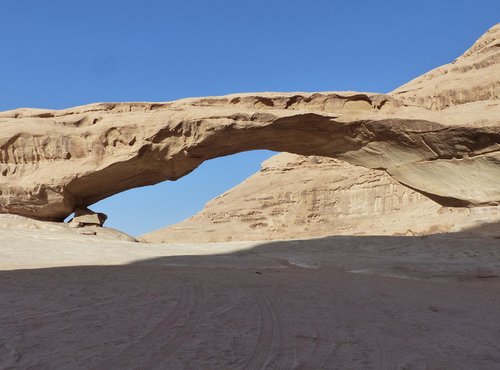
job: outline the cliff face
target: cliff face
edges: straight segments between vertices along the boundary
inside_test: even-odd
[[[143,240],[154,242],[205,242],[228,241],[235,238],[247,240],[301,238],[339,234],[417,235],[473,229],[486,223],[500,222],[500,207],[494,204],[481,207],[446,207],[396,180],[385,172],[351,165],[346,162],[324,157],[308,157],[282,153],[263,163],[261,170],[236,187],[208,203],[200,213],[180,223],[143,236]],[[500,25],[496,25],[485,34],[467,51],[452,63],[435,69],[391,92],[395,100],[384,103],[391,106],[396,101],[404,105],[413,105],[444,113],[447,126],[457,124],[458,120],[464,119],[474,126],[498,125],[498,107],[500,95]],[[450,173],[463,173],[462,192],[495,188],[494,182],[500,182],[498,174],[488,165],[477,171],[470,164],[470,158],[458,156],[447,161],[427,161],[396,166],[388,171],[403,182],[420,171],[442,180],[437,187],[446,192],[451,181]],[[470,140],[478,144],[482,139],[478,136]],[[471,182],[467,180],[473,172],[476,180]],[[453,139],[443,137],[443,144]],[[485,180],[492,175],[491,182]]]
[[[111,103],[95,104],[59,111],[24,109],[0,113],[0,213],[12,213],[45,220],[62,220],[77,207],[85,207],[114,194],[131,188],[177,179],[191,172],[205,160],[252,149],[268,149],[276,151],[335,158],[370,169],[383,170],[394,179],[430,197],[444,206],[491,206],[500,203],[500,105],[498,100],[485,100],[484,94],[468,94],[467,104],[457,104],[438,110],[430,110],[423,104],[419,107],[419,94],[424,94],[424,87],[418,87],[411,97],[397,91],[390,95],[351,92],[242,94],[219,97],[187,99],[165,103]],[[464,91],[488,90],[492,80],[476,78],[476,69],[461,68],[460,72]],[[472,48],[466,60],[473,61],[477,53],[498,60],[498,46]],[[486,44],[496,45],[497,26],[483,36],[484,40],[494,40]],[[486,68],[497,82],[500,63],[493,63]],[[444,86],[445,82],[426,78],[432,86]],[[468,87],[469,79],[475,83]]]
[[[399,183],[384,171],[372,170],[337,160],[324,157],[310,157],[281,153],[264,162],[261,170],[237,186],[209,202],[201,212],[178,224],[144,235],[141,240],[149,242],[218,242],[236,240],[266,240],[317,237],[331,235],[422,235],[443,232],[459,231],[475,227],[485,222],[500,222],[500,207],[496,206],[470,208],[460,207],[444,207],[418,192]]]
[[[449,107],[479,101],[500,100],[500,80],[499,76],[500,56],[499,50],[500,44],[500,24],[497,24],[475,42],[471,48],[451,63],[437,68],[425,74],[394,90],[391,94],[406,103],[425,107],[434,110],[441,110]]]

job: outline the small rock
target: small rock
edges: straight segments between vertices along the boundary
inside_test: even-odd
[[[85,207],[79,207],[74,210],[75,215],[73,219],[70,220],[70,226],[75,227],[80,227],[85,226],[94,225],[102,227],[108,216],[103,213],[96,213]]]
[[[77,232],[82,235],[90,235],[94,236],[97,235],[97,231],[93,230],[89,230],[89,228],[83,228],[77,231]]]

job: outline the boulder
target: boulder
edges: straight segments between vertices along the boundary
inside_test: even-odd
[[[97,226],[102,227],[108,216],[103,213],[98,213],[94,212],[87,208],[83,207],[77,207],[74,212],[75,214],[73,218],[69,221],[70,225],[74,227],[91,226]]]

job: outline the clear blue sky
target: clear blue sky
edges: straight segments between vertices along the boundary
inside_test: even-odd
[[[500,1],[496,0],[336,1],[255,0],[251,1],[191,0],[174,1],[162,0],[88,0],[84,1],[58,0],[0,0],[0,110],[24,107],[63,108],[99,101],[164,101],[187,97],[254,91],[300,91],[349,90],[387,92],[430,69],[450,61],[462,53],[483,33],[500,20]],[[103,201],[91,208],[106,212],[110,217],[107,225],[136,235],[179,221],[201,209],[205,202],[238,183],[258,169],[261,161],[269,156],[271,152],[257,151],[209,161],[184,179],[130,191]]]

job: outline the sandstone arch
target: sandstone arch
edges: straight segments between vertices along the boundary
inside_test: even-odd
[[[499,158],[500,128],[492,126],[468,126],[457,117],[460,125],[446,126],[441,123],[454,112],[441,113],[404,105],[390,96],[352,93],[325,93],[321,94],[280,94],[247,95],[185,100],[163,104],[129,103],[92,105],[57,112],[39,111],[16,111],[3,114],[0,153],[2,181],[1,211],[45,219],[62,220],[77,206],[86,206],[111,195],[132,188],[177,179],[192,171],[205,160],[252,149],[267,149],[309,155],[337,157],[359,165],[386,170],[398,180],[418,190],[432,195],[445,204],[450,201],[473,205],[492,203],[500,200],[500,190],[496,183],[500,176]],[[481,189],[472,187],[480,172]],[[459,169],[465,166],[469,169],[463,173]],[[368,102],[369,106],[352,102]]]
[[[87,206],[116,193],[132,188],[180,178],[193,170],[205,160],[252,149],[261,149],[340,158],[353,164],[386,171],[400,182],[429,196],[445,205],[475,206],[500,203],[500,109],[498,87],[500,72],[498,40],[500,26],[496,25],[477,41],[475,45],[453,63],[434,70],[387,95],[354,92],[245,94],[181,100],[167,103],[112,103],[94,104],[60,111],[23,109],[0,113],[0,213],[13,213],[41,219],[62,220],[78,206]]]

